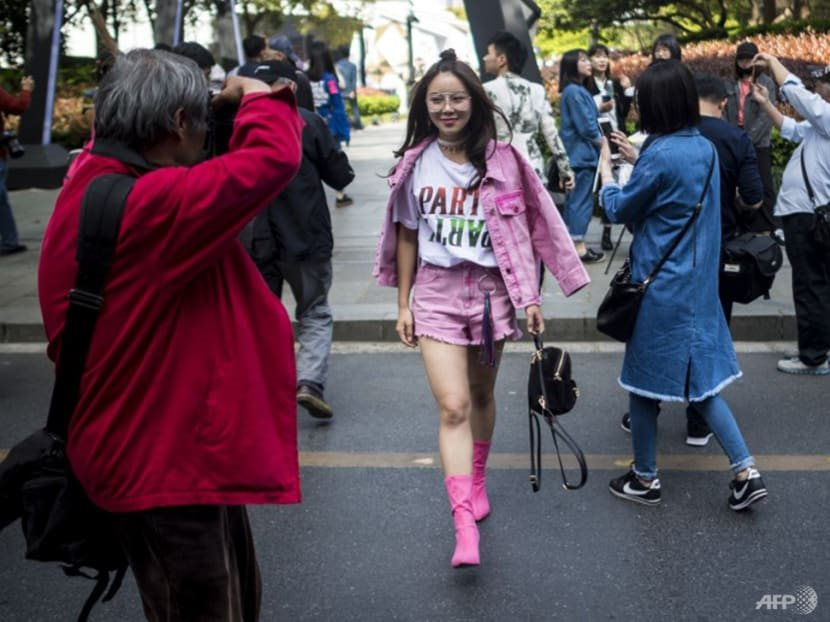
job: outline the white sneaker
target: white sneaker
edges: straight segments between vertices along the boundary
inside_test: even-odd
[[[777,369],[782,372],[791,374],[806,375],[826,375],[830,374],[830,365],[826,359],[822,364],[812,366],[804,364],[798,357],[780,359],[777,364]]]

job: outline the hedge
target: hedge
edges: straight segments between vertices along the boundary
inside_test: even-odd
[[[397,112],[400,106],[400,98],[396,95],[358,95],[358,104],[361,116],[372,116],[387,113]]]

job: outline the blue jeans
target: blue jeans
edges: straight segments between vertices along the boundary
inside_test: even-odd
[[[657,477],[656,453],[657,415],[659,411],[659,401],[630,393],[630,420],[634,453],[634,473],[643,479],[649,480]],[[736,473],[756,464],[751,456],[736,422],[726,402],[717,395],[695,403],[696,411],[701,415],[712,431],[729,459],[732,470]]]
[[[575,187],[567,196],[564,211],[564,219],[573,240],[578,241],[584,239],[593,213],[593,201],[592,192],[595,173],[595,168],[576,168],[574,172],[575,178]]]
[[[6,188],[6,182],[8,171],[7,163],[4,158],[0,158],[0,247],[7,249],[15,248],[19,243],[18,233],[12,213]]]

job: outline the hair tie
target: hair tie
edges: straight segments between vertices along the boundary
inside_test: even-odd
[[[445,50],[440,53],[440,61],[444,61],[455,62],[457,61],[457,57],[454,49],[450,48]]]

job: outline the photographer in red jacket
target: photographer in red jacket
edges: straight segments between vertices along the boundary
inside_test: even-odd
[[[95,99],[95,143],[79,159],[59,196],[44,237],[39,274],[39,294],[51,359],[58,360],[68,305],[67,293],[75,284],[79,214],[84,191],[93,178],[113,172],[137,177],[126,204],[103,306],[92,339],[77,406],[70,422],[67,449],[72,469],[93,503],[113,514],[147,614],[150,620],[256,620],[261,596],[259,574],[245,505],[300,502],[298,467],[293,341],[289,319],[279,300],[273,295],[236,237],[242,228],[283,189],[299,168],[301,123],[290,88],[272,89],[259,80],[231,78],[222,94],[225,99],[241,101],[228,154],[199,163],[207,128],[206,78],[193,61],[159,50],[135,50],[118,58],[101,83]]]
[[[8,171],[6,159],[10,151],[8,147],[13,144],[20,148],[13,133],[5,131],[5,114],[21,115],[29,107],[34,83],[31,77],[26,76],[21,81],[21,94],[16,97],[0,88],[0,255],[8,255],[26,251],[26,246],[20,243],[17,229],[11,209],[6,188],[6,182]]]

